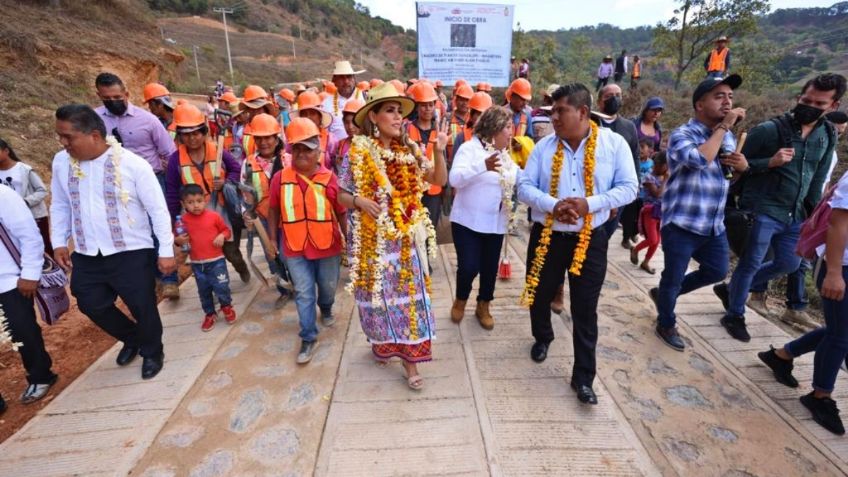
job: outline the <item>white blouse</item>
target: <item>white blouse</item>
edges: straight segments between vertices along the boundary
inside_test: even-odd
[[[502,205],[502,189],[500,180],[501,174],[494,171],[487,171],[485,161],[492,153],[487,151],[479,138],[475,135],[471,140],[463,143],[456,152],[449,176],[449,183],[456,191],[450,217],[451,221],[480,233],[506,234],[511,210],[506,210]],[[501,168],[509,181],[515,183],[518,168],[513,162],[507,164],[501,163]]]

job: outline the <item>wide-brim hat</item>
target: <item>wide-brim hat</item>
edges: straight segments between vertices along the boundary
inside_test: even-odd
[[[728,41],[728,37],[723,35],[716,39],[716,42],[726,42]]]
[[[239,108],[242,110],[249,108],[250,109],[259,109],[271,103],[267,98],[260,98],[250,101],[241,101],[239,104]]]
[[[406,117],[411,114],[415,107],[415,102],[411,99],[405,96],[401,96],[392,84],[388,82],[380,85],[370,90],[368,100],[364,106],[354,115],[354,123],[361,128],[363,127],[363,122],[369,111],[383,103],[388,102],[396,102],[400,104],[402,117]]]
[[[317,111],[321,113],[322,118],[321,123],[321,128],[327,128],[331,125],[333,120],[333,116],[329,113],[318,107],[310,107],[296,110],[291,112],[290,115],[293,118],[302,117],[300,114],[302,111],[311,110]]]
[[[338,76],[357,75],[365,72],[367,70],[362,70],[354,71],[350,62],[348,61],[336,61],[334,65],[334,69],[332,73],[333,76],[340,75]]]

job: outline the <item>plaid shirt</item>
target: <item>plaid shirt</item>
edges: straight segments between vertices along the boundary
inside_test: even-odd
[[[729,185],[718,159],[709,163],[697,148],[706,142],[712,134],[711,129],[693,118],[688,123],[679,127],[673,131],[670,137],[667,154],[670,174],[662,200],[662,227],[672,223],[685,230],[702,236],[719,235],[725,231],[724,220],[724,211]],[[735,151],[736,141],[731,132],[727,132],[723,139],[723,149]]]

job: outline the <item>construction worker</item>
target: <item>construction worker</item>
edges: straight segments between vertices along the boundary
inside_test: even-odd
[[[400,96],[406,96],[406,88],[403,83],[403,82],[397,79],[393,79],[388,82],[393,86]]]
[[[468,118],[464,126],[460,132],[456,134],[453,140],[453,155],[458,150],[462,143],[470,140],[473,136],[474,127],[478,118],[488,109],[492,106],[493,102],[491,97],[487,92],[479,91],[474,93],[469,102],[469,113]],[[450,163],[452,163],[453,157],[451,157]]]
[[[443,91],[443,82],[440,80],[436,80],[434,83],[434,88],[439,98],[436,105],[440,115],[439,117],[447,117],[447,111],[448,113],[447,104],[448,106],[447,98]]]
[[[239,100],[232,91],[226,91],[219,99],[219,109],[225,110],[229,110],[230,104],[239,102]]]
[[[334,159],[337,149],[338,142],[330,131],[333,120],[333,116],[322,108],[322,103],[320,98],[315,92],[307,91],[299,96],[297,102],[298,106],[298,110],[292,113],[292,118],[303,117],[311,120],[319,129],[319,147],[322,159],[322,165],[328,169],[333,170]],[[291,152],[290,145],[286,152]],[[343,137],[348,137],[346,132]]]
[[[174,105],[167,88],[159,83],[150,83],[144,86],[143,91],[144,103],[147,104],[149,111],[157,117],[167,130],[173,121],[173,115]],[[175,132],[169,130],[172,140],[177,136]]]
[[[634,55],[633,60],[633,64],[631,72],[631,77],[630,88],[635,90],[638,86],[638,83],[641,77],[641,70],[642,66],[641,61],[639,55]]]
[[[269,201],[269,187],[272,177],[279,171],[288,166],[290,160],[284,152],[284,144],[280,137],[282,130],[278,121],[271,115],[262,113],[255,116],[250,123],[250,129],[256,145],[256,152],[248,157],[241,166],[241,183],[251,185],[255,194],[247,195],[250,201],[255,200],[254,214],[245,213],[243,220],[251,231],[256,225],[254,221],[258,221],[266,232],[268,227]],[[260,240],[270,271],[276,280],[276,288],[280,295],[275,304],[276,309],[282,308],[290,297],[290,292],[286,285],[291,282],[288,272],[279,258],[268,257],[266,243]],[[252,255],[254,233],[250,234],[247,243],[248,259]]]
[[[236,158],[240,162],[244,159],[255,152],[255,144],[250,132],[249,123],[256,115],[263,113],[269,114],[276,117],[277,112],[266,91],[258,85],[248,85],[244,91],[244,96],[239,104],[239,110],[243,112],[244,116],[243,121],[247,124],[244,128],[241,139],[242,151],[242,156]]]
[[[529,125],[532,112],[527,104],[532,98],[532,88],[530,82],[523,78],[519,78],[512,82],[505,94],[509,108],[513,114],[514,136],[528,136],[532,138],[532,130]]]
[[[410,140],[416,143],[429,161],[434,161],[437,137],[441,129],[448,130],[447,121],[442,120],[440,125],[436,119],[435,114],[438,97],[431,83],[421,81],[410,87],[409,96],[416,102],[416,119],[407,123],[407,133]],[[422,199],[422,203],[428,209],[433,226],[437,228],[441,212],[441,200],[442,186],[432,183]]]
[[[537,141],[542,138],[553,132],[551,120],[551,114],[553,102],[552,96],[553,92],[559,88],[559,84],[550,84],[543,94],[542,106],[534,109],[531,114],[531,125],[532,135]]]
[[[184,103],[176,107],[174,114],[174,121],[180,141],[179,149],[169,157],[166,175],[166,189],[165,198],[173,222],[181,212],[180,190],[185,184],[197,184],[203,189],[207,207],[218,212],[233,231],[232,236],[223,244],[223,251],[226,258],[234,267],[243,282],[249,282],[250,272],[239,249],[236,231],[232,226],[223,189],[226,181],[237,183],[239,179],[240,165],[228,151],[223,151],[220,164],[217,160],[217,148],[215,143],[208,140],[208,128],[204,114],[194,105]],[[169,284],[163,284],[163,294],[166,288]]]
[[[704,63],[704,68],[708,78],[722,78],[726,76],[731,64],[731,56],[729,48],[727,48],[728,40],[727,36],[720,36],[716,41],[716,47],[706,56]]]
[[[286,131],[288,143],[292,145],[292,163],[273,177],[270,186],[269,234],[272,244],[269,256],[278,254],[273,249],[279,236],[279,253],[290,272],[295,289],[295,300],[299,317],[301,345],[296,361],[299,365],[311,361],[316,349],[318,334],[316,306],[320,311],[322,325],[330,328],[336,321],[332,310],[339,278],[343,239],[346,229],[346,207],[340,204],[338,198],[340,191],[336,176],[323,166],[319,150],[319,128],[311,121],[304,118],[294,118]]]
[[[491,84],[487,82],[479,82],[476,86],[476,92],[485,92],[490,94],[493,90],[493,88]]]
[[[280,111],[281,123],[284,127],[290,123],[291,119],[291,111],[296,101],[295,93],[290,88],[282,88],[278,94],[279,98],[277,102]]]
[[[365,105],[364,101],[353,100],[346,103],[343,112],[343,125],[348,136],[338,143],[334,163],[334,167],[332,170],[338,174],[341,165],[350,148],[354,136],[361,134],[360,130],[356,125],[354,121],[355,114]]]
[[[346,135],[342,122],[342,112],[347,101],[354,100],[364,100],[362,93],[356,89],[356,85],[355,76],[365,72],[365,70],[354,71],[349,61],[336,61],[332,75],[332,83],[336,90],[323,103],[323,110],[331,114],[332,122],[328,130],[337,141],[343,139]]]
[[[474,94],[470,86],[466,84],[460,84],[454,91],[452,96],[453,108],[449,121],[449,142],[448,146],[447,157],[452,157],[453,145],[453,138],[463,130],[470,114],[469,103]]]

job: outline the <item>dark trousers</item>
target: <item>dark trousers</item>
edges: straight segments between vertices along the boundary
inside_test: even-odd
[[[596,370],[595,350],[598,338],[597,315],[597,307],[602,286],[606,275],[608,238],[602,226],[594,230],[580,276],[568,274],[570,297],[570,308],[573,324],[573,347],[575,357],[571,381],[576,384],[592,385]],[[549,343],[555,339],[551,320],[550,304],[558,291],[560,280],[570,266],[578,239],[577,234],[553,232],[544,265],[541,271],[533,305],[530,309],[532,332],[536,342]],[[543,226],[534,222],[531,232],[527,255],[527,269],[530,269]]]
[[[642,199],[636,199],[631,203],[623,207],[620,217],[620,221],[622,226],[623,236],[622,241],[630,240],[638,235],[638,219],[643,203]]]
[[[622,78],[623,78],[624,72],[615,72],[614,75],[614,82],[616,83],[620,83]]]
[[[122,252],[107,256],[88,256],[77,253],[72,254],[73,271],[71,277],[71,292],[76,299],[80,310],[109,335],[126,344],[139,346],[142,357],[154,357],[162,351],[162,322],[158,311],[155,290],[154,272],[157,268],[155,251],[151,248],[132,251]],[[120,297],[136,321],[131,320],[115,306],[115,297]]]
[[[504,236],[500,234],[480,233],[457,223],[451,222],[452,234],[457,255],[456,296],[457,300],[467,300],[471,293],[473,281],[479,273],[480,279],[477,301],[492,301],[496,282],[500,256]]]
[[[429,213],[431,221],[434,227],[437,227],[438,225],[441,214],[441,203],[442,201],[441,194],[437,195],[432,195],[425,193],[422,198],[422,203],[427,209]]]
[[[13,341],[18,342],[23,345],[19,350],[27,376],[27,381],[31,384],[49,384],[55,379],[55,374],[51,371],[52,361],[45,348],[40,326],[37,322],[32,298],[25,298],[16,288],[7,292],[0,294],[0,303],[3,309]]]
[[[225,259],[223,257],[215,261],[199,263],[192,263],[191,267],[194,275],[202,308],[205,314],[209,315],[215,313],[215,309],[213,299],[213,293],[218,299],[219,304],[223,307],[231,305],[232,301],[229,283],[229,277]]]
[[[50,234],[49,219],[46,215],[45,217],[35,219],[38,228],[43,240],[44,244],[44,252],[53,258],[53,249]]]
[[[848,323],[846,319],[848,315],[848,295],[839,301],[822,298],[822,308],[824,313],[825,325],[809,332],[786,345],[787,350],[794,358],[815,350],[813,380],[813,388],[822,392],[829,393],[833,391],[840,366],[848,353]],[[822,264],[817,280],[819,291],[826,273],[826,265]],[[842,266],[843,279],[848,280],[848,266]]]
[[[596,91],[600,90],[601,87],[607,85],[609,80],[609,76],[605,78],[598,78],[596,87]]]

